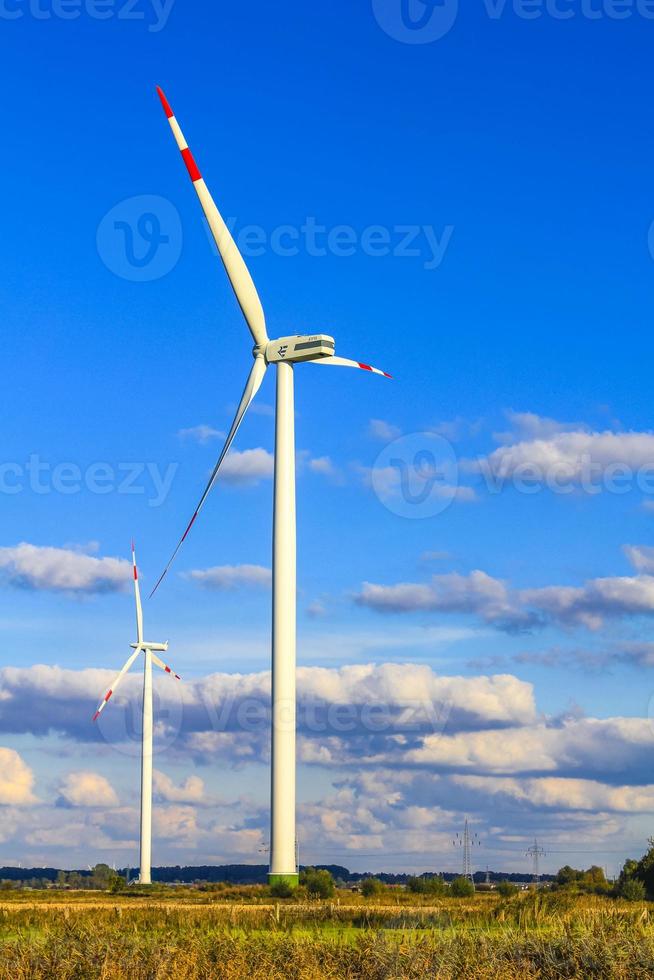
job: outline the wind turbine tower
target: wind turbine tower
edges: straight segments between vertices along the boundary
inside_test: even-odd
[[[145,641],[143,634],[143,617],[134,544],[132,542],[132,558],[136,611],[137,638],[135,643],[129,644],[134,651],[127,661],[102,699],[92,719],[95,722],[139,655],[144,654],[143,675],[141,768],[140,868],[139,884],[151,884],[152,791],[153,735],[152,670],[153,663],[167,673],[180,680],[179,676],[156,655],[160,652],[167,652],[169,642],[159,643]]]
[[[273,524],[272,697],[270,883],[284,880],[294,886],[298,883],[296,848],[296,566],[295,410],[294,383],[295,366],[303,363],[355,368],[388,377],[385,372],[364,363],[335,356],[335,338],[326,334],[291,335],[272,340],[268,336],[263,306],[249,271],[204,181],[175,116],[162,90],[158,89],[160,100],[219,252],[222,262],[251,335],[253,363],[238,409],[217,462],[193,515],[152,593],[158,588],[204,504],[250,404],[258,392],[269,364],[276,368],[275,446]]]

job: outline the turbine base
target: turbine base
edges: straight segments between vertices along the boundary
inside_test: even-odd
[[[285,882],[293,888],[297,887],[299,883],[299,873],[268,873],[268,885],[273,886],[281,882]]]

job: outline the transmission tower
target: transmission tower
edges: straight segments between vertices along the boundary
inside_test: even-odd
[[[527,849],[526,856],[530,857],[532,861],[533,875],[532,879],[533,883],[537,885],[540,881],[539,860],[547,854],[544,849],[538,845],[537,839],[535,839],[534,844]]]
[[[457,832],[453,841],[453,846],[462,848],[463,864],[463,877],[474,883],[472,867],[472,848],[476,846],[482,846],[477,833],[470,831],[468,819],[466,817],[462,836]]]

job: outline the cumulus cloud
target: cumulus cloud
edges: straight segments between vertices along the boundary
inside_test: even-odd
[[[37,802],[33,793],[34,775],[32,771],[17,752],[10,748],[0,747],[0,806],[19,806],[31,804]]]
[[[648,719],[619,717],[606,719],[582,718],[567,719],[562,723],[542,721],[531,725],[496,731],[461,732],[450,736],[433,734],[427,735],[420,745],[404,754],[404,762],[434,768],[439,771],[468,771],[479,775],[554,774],[561,776],[602,777],[604,781],[618,783],[628,772],[633,782],[642,783],[648,779],[647,758],[652,739],[652,729]]]
[[[590,427],[580,422],[565,423],[529,412],[523,412],[507,411],[505,414],[510,424],[509,431],[494,433],[494,437],[497,441],[505,443],[519,441],[528,441],[548,439],[565,432],[588,432]]]
[[[232,450],[225,459],[221,469],[221,481],[233,485],[256,485],[263,480],[272,479],[274,472],[274,455],[261,447],[240,452]]]
[[[123,590],[129,582],[131,566],[127,560],[116,558],[98,558],[70,548],[62,548],[38,546],[22,542],[17,546],[0,548],[0,572],[7,583],[12,586],[25,589],[84,594],[114,592]]]
[[[358,604],[382,613],[440,612],[476,615],[485,622],[510,631],[529,629],[554,624],[566,626],[583,626],[591,630],[598,630],[606,619],[635,615],[651,615],[654,611],[654,576],[644,574],[630,577],[607,577],[590,580],[581,586],[549,586],[527,589],[513,589],[505,581],[494,578],[479,569],[467,575],[452,573],[433,576],[428,583],[402,583],[394,585],[382,585],[365,582],[355,600]],[[646,557],[640,548],[635,560],[642,564]]]
[[[632,565],[638,572],[649,574],[654,573],[654,548],[649,546],[625,546],[624,549],[625,554]]]
[[[225,433],[205,424],[201,424],[194,427],[179,430],[178,437],[183,441],[192,441],[204,445],[216,439],[221,439],[225,438]]]
[[[175,840],[177,846],[184,845],[194,845],[197,841],[199,834],[196,811],[193,807],[180,805],[173,805],[166,807],[158,807],[153,810],[153,831],[157,836]]]
[[[177,786],[169,776],[157,770],[153,770],[153,788],[156,798],[161,801],[171,803],[184,803],[198,804],[204,801],[205,788],[203,780],[199,777],[194,775],[188,776],[183,783]]]
[[[330,730],[345,734],[412,733],[456,728],[507,726],[534,720],[536,712],[532,686],[508,674],[489,677],[442,676],[426,665],[385,663],[346,666],[337,668],[301,667],[297,671],[299,729],[311,738],[321,739]],[[98,736],[90,724],[88,707],[97,701],[97,692],[113,679],[110,671],[82,670],[78,671],[43,666],[30,668],[0,668],[0,731],[41,735],[58,731],[83,741]],[[267,739],[269,726],[270,674],[264,671],[250,674],[213,674],[193,682],[172,685],[162,680],[157,691],[166,720],[181,741],[200,732],[211,743],[213,736],[234,732],[253,734],[258,739]],[[117,732],[130,730],[121,718],[120,699],[104,715],[117,721]],[[140,678],[127,678],[124,682],[125,696],[134,698],[138,693]]]
[[[269,588],[272,583],[272,575],[271,570],[262,566],[249,564],[234,566],[217,566],[203,570],[193,570],[184,574],[185,577],[208,589],[215,590],[230,590],[241,587],[260,587]]]
[[[100,774],[90,771],[69,772],[63,779],[58,787],[59,797],[61,805],[73,807],[113,807],[118,805],[119,801],[114,789],[106,778]]]
[[[433,576],[429,583],[404,583],[388,586],[365,582],[355,600],[358,604],[383,613],[437,612],[471,614],[477,615],[486,622],[512,628],[524,627],[532,624],[532,617],[518,607],[513,594],[506,583],[477,570],[466,576],[456,573]]]
[[[307,465],[310,472],[319,475],[329,478],[334,482],[342,482],[342,476],[339,470],[334,464],[329,456],[323,456],[309,459]]]
[[[381,419],[371,419],[368,426],[368,433],[371,438],[387,442],[389,442],[397,438],[401,435],[401,430],[399,427]]]
[[[504,796],[509,799],[527,803],[536,808],[554,808],[562,810],[610,811],[629,813],[654,813],[654,785],[634,786],[611,786],[595,780],[553,777],[519,779],[464,775],[451,777],[454,783],[477,791],[487,797]]]
[[[650,472],[654,469],[654,431],[637,432],[593,431],[585,429],[574,430],[548,419],[541,419],[536,416],[519,416],[530,420],[525,437],[496,449],[479,466],[484,473],[496,480],[504,481],[518,476],[538,482],[544,482],[556,489],[561,489],[564,484],[573,483],[588,485],[594,493],[602,488],[602,479],[609,477],[618,481],[627,473]]]

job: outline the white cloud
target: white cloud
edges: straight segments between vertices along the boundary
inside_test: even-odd
[[[601,432],[579,431],[556,431],[546,436],[541,435],[498,448],[480,464],[482,470],[489,470],[495,479],[505,480],[529,474],[530,479],[556,484],[587,481],[596,491],[602,486],[597,477],[612,477],[617,481],[623,468],[633,473],[641,470],[651,472],[654,465],[654,432],[614,432],[609,430]]]
[[[365,583],[355,599],[358,604],[385,613],[441,612],[477,615],[485,622],[509,630],[527,629],[554,623],[565,626],[583,626],[592,630],[598,630],[607,618],[654,613],[654,576],[608,577],[589,580],[581,586],[549,586],[527,589],[517,589],[477,569],[466,576],[455,573],[433,576],[428,583],[403,583],[392,585]],[[643,549],[636,549],[631,560],[642,564],[649,558]]]
[[[5,580],[14,587],[47,591],[78,593],[100,593],[121,591],[129,583],[131,566],[127,560],[115,558],[97,558],[76,550],[52,547],[43,547],[21,542],[18,546],[0,548],[0,569],[4,571]]]
[[[309,459],[307,464],[309,471],[315,474],[327,477],[334,482],[342,482],[342,475],[339,470],[328,456],[324,456],[311,459]]]
[[[596,780],[553,777],[518,779],[509,777],[465,776],[452,776],[453,782],[492,797],[499,795],[521,802],[526,802],[535,807],[555,808],[561,810],[609,811],[632,813],[637,812],[654,813],[654,785],[636,786],[614,786],[601,783]]]
[[[241,451],[230,451],[223,463],[220,479],[224,482],[235,485],[254,485],[266,479],[272,479],[274,472],[274,455],[262,448],[257,448]]]
[[[119,801],[114,789],[106,778],[100,774],[90,771],[69,772],[62,780],[58,788],[59,795],[63,804],[74,807],[111,807],[118,806]]]
[[[173,805],[164,807],[158,807],[153,810],[153,831],[159,837],[174,840],[178,846],[191,845],[195,844],[201,832],[197,822],[197,813],[193,807],[180,805]]]
[[[164,802],[177,803],[198,804],[204,801],[205,786],[203,781],[199,776],[191,775],[180,785],[176,786],[171,778],[158,770],[153,770],[153,788],[155,796]]]
[[[455,443],[460,441],[467,437],[474,437],[479,433],[482,427],[482,420],[470,421],[458,415],[455,419],[438,422],[436,425],[429,427],[431,432],[442,437],[450,442]]]
[[[225,439],[225,433],[205,424],[201,424],[194,427],[179,430],[177,437],[184,441],[192,441],[204,445],[216,439]]]
[[[509,442],[550,439],[555,436],[565,432],[588,432],[590,428],[583,423],[574,422],[570,423],[562,423],[554,419],[527,412],[506,411],[506,415],[511,427],[507,432],[494,433],[495,440],[502,442]]]
[[[371,438],[387,442],[389,442],[397,438],[401,435],[401,430],[399,427],[381,419],[371,419],[368,426],[368,433]]]
[[[34,774],[17,752],[10,748],[0,747],[0,806],[20,806],[38,802],[33,794]]]
[[[260,587],[269,588],[272,583],[272,575],[271,570],[262,566],[250,564],[218,566],[203,570],[194,570],[184,573],[185,577],[208,589],[219,590],[229,590],[241,587]]]
[[[644,546],[625,546],[623,550],[626,556],[632,565],[638,572],[650,574],[654,573],[654,547]]]
[[[358,604],[383,612],[405,613],[419,611],[434,611],[468,613],[480,615],[486,622],[495,623],[510,622],[514,624],[524,619],[516,608],[507,584],[480,571],[474,571],[467,576],[456,573],[433,576],[429,584],[405,583],[389,586],[365,583],[356,599]]]

